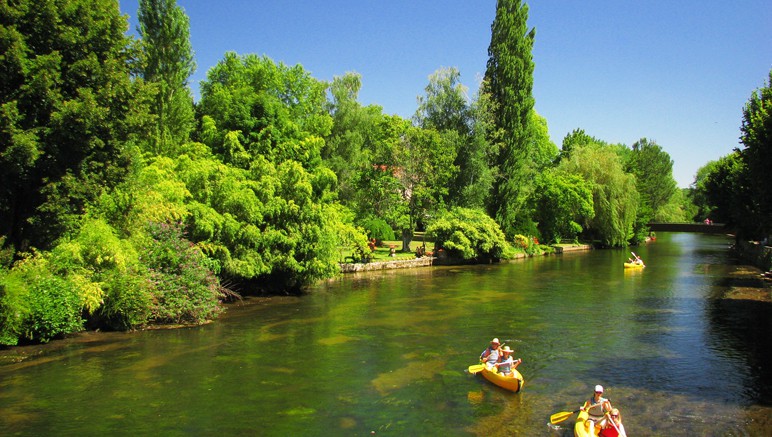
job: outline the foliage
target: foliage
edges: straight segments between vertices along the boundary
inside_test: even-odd
[[[636,215],[638,204],[638,194],[635,187],[635,177],[624,172],[621,160],[613,147],[599,144],[592,144],[575,148],[567,158],[562,159],[558,168],[563,171],[581,176],[592,188],[593,197],[594,217],[589,221],[588,237],[599,239],[602,245],[613,247],[624,246],[633,235],[633,225]]]
[[[568,240],[572,241],[578,238],[583,229],[582,224],[587,224],[594,215],[592,189],[591,185],[586,182],[581,175],[565,173],[557,170],[547,170],[539,175],[531,202],[534,218],[538,223],[538,229],[543,240],[547,242],[558,243],[563,240]]]
[[[665,218],[664,209],[673,203],[673,198],[677,191],[677,185],[672,175],[673,162],[669,155],[657,144],[643,138],[633,144],[632,149],[625,164],[625,170],[636,177],[636,187],[639,193],[639,204],[634,231],[638,242],[642,241],[648,232],[648,225],[655,217]]]
[[[152,238],[143,249],[143,261],[150,270],[149,277],[151,284],[150,290],[152,297],[150,316],[153,321],[164,323],[201,323],[216,316],[220,311],[219,299],[222,295],[219,282],[208,267],[206,258],[200,250],[183,236],[181,224],[151,223],[149,227],[149,233]]]
[[[748,178],[747,167],[739,151],[736,151],[719,159],[715,164],[710,166],[709,172],[705,175],[703,183],[706,204],[710,207],[710,219],[737,229],[737,238],[746,238],[762,231],[759,227],[761,223],[754,212],[754,203],[752,187],[753,183]]]
[[[429,76],[429,83],[425,88],[426,96],[418,96],[418,108],[413,118],[419,127],[433,129],[441,132],[446,131],[452,131],[464,136],[469,132],[469,107],[467,103],[467,88],[460,83],[460,73],[456,67],[441,68]]]
[[[484,84],[473,101],[469,110],[471,119],[471,131],[467,137],[459,136],[461,143],[457,148],[458,152],[454,163],[458,168],[458,172],[450,193],[449,200],[449,205],[478,209],[483,208],[488,204],[496,172],[495,155],[501,136],[501,129],[497,128],[493,117],[495,104],[490,95],[482,90],[487,88]]]
[[[324,109],[326,84],[315,80],[300,66],[289,67],[255,55],[238,56],[229,52],[220,63],[209,71],[206,81],[201,83],[202,95],[200,107],[206,131],[202,138],[215,154],[211,157],[198,159],[179,158],[176,171],[191,193],[195,212],[188,220],[192,236],[210,255],[218,258],[224,273],[238,280],[261,281],[261,286],[296,291],[315,280],[333,275],[336,271],[337,236],[325,214],[332,205],[336,178],[322,162],[323,137],[329,134],[333,119]]]
[[[772,174],[770,170],[772,166],[772,71],[771,69],[765,86],[753,92],[750,98],[743,108],[743,116],[741,128],[742,156],[746,166],[749,180],[755,181],[751,188],[754,202],[754,206],[751,211],[758,221],[756,225],[746,231],[748,235],[757,238],[772,235]]]
[[[517,230],[531,226],[529,217],[525,215],[523,210],[532,188],[534,170],[533,165],[534,143],[531,137],[533,130],[530,126],[534,100],[532,93],[534,64],[532,58],[532,49],[536,30],[527,28],[528,7],[519,0],[501,0],[497,2],[496,16],[492,25],[492,35],[488,51],[489,58],[485,75],[487,89],[495,103],[495,124],[504,132],[502,144],[495,162],[499,172],[494,183],[489,210],[508,237],[513,237]]]
[[[601,140],[589,135],[582,129],[578,128],[565,136],[562,142],[560,156],[561,159],[568,159],[573,149],[580,146],[584,146],[592,144],[606,144]]]
[[[473,260],[481,262],[496,261],[507,258],[512,255],[511,249],[503,233],[494,220],[482,211],[464,208],[454,208],[447,213],[441,216],[426,228],[426,236],[435,241],[435,248],[440,248],[446,251],[448,256],[460,258],[466,260]]]
[[[137,53],[126,34],[126,18],[120,14],[117,3],[111,0],[93,0],[41,1],[21,0],[2,4],[0,30],[3,52],[0,62],[0,180],[0,234],[8,236],[9,244],[25,252],[30,246],[46,249],[62,234],[76,227],[86,205],[102,192],[117,184],[124,177],[131,158],[126,149],[127,141],[144,137],[148,127],[148,90],[142,81],[131,82],[130,72]]]
[[[0,340],[5,344],[15,344],[19,340],[46,342],[70,333],[82,330],[84,321],[81,316],[82,307],[77,284],[60,276],[54,275],[50,266],[50,259],[42,253],[34,253],[17,262],[14,267],[2,280],[0,287],[2,291],[2,306],[4,323],[0,333]]]
[[[141,76],[149,83],[155,85],[157,91],[151,111],[156,117],[156,133],[153,143],[153,153],[173,156],[177,151],[177,147],[187,140],[194,126],[193,99],[187,84],[188,79],[195,70],[195,63],[189,35],[189,19],[183,10],[176,4],[176,0],[140,0],[137,17],[139,22],[138,29],[145,55],[141,69]]]
[[[391,227],[385,220],[378,218],[371,218],[363,219],[360,223],[362,227],[366,232],[368,238],[373,238],[379,241],[386,241],[395,240],[395,233]]]

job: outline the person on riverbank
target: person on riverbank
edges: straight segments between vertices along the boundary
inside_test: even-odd
[[[591,429],[590,428],[591,435],[595,435],[594,428],[596,427],[600,429],[604,428],[608,419],[605,412],[611,411],[612,407],[608,399],[602,397],[604,390],[601,385],[596,385],[593,396],[581,407],[581,410],[588,412],[588,419]]]
[[[619,410],[617,408],[613,408],[608,415],[610,419],[604,428],[600,432],[599,437],[626,437],[626,435]]]
[[[501,362],[494,364],[498,369],[498,373],[499,373],[505,376],[515,376],[513,371],[522,361],[522,359],[514,360],[512,356],[513,350],[508,346],[504,346],[501,350],[502,355]]]
[[[486,364],[487,369],[491,369],[499,362],[502,355],[499,339],[494,337],[491,341],[489,346],[481,353],[480,357],[480,361]]]

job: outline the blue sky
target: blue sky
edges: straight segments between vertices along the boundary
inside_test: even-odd
[[[606,0],[529,0],[529,26],[536,28],[534,90],[537,111],[546,118],[552,141],[559,146],[566,134],[577,128],[604,141],[630,145],[644,136],[660,145],[674,160],[674,176],[680,187],[688,187],[699,167],[738,148],[743,107],[754,90],[765,85],[772,65],[772,3],[767,0],[648,0],[644,1]],[[491,24],[495,16],[495,0],[295,0],[291,1],[229,0],[176,0],[191,19],[191,39],[198,67],[190,82],[196,95],[199,83],[227,51],[259,54],[289,65],[301,64],[315,78],[328,81],[353,70],[363,76],[359,103],[381,105],[385,112],[411,118],[417,108],[416,97],[423,94],[430,74],[442,67],[457,67],[471,97],[477,90],[486,66]],[[130,17],[130,32],[136,33],[137,0],[120,0],[121,11]]]

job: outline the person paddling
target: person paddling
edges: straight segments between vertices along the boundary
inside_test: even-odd
[[[589,412],[587,421],[591,424],[591,435],[595,435],[594,427],[601,429],[605,426],[608,419],[606,416],[606,412],[613,410],[608,399],[602,397],[604,389],[601,385],[596,385],[593,396],[581,407],[581,410]]]
[[[490,345],[481,353],[480,357],[480,361],[486,364],[487,369],[491,369],[500,361],[501,353],[500,343],[498,338],[491,339]]]
[[[514,360],[511,355],[513,351],[509,346],[504,346],[501,350],[502,354],[502,358],[501,362],[494,364],[498,369],[498,373],[504,376],[514,376],[513,370],[523,361],[521,359]]]

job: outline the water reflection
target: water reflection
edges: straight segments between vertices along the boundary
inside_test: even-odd
[[[41,347],[15,349],[16,359],[0,366],[0,426],[10,434],[39,435],[315,435],[572,435],[572,419],[552,427],[548,417],[555,412],[576,410],[599,382],[612,402],[623,411],[626,429],[633,435],[764,435],[772,433],[770,341],[772,310],[769,303],[747,300],[749,284],[727,283],[724,279],[738,274],[725,252],[727,240],[713,236],[663,234],[654,244],[635,249],[648,266],[635,274],[621,267],[629,252],[614,250],[532,259],[499,265],[406,270],[349,276],[318,285],[310,296],[259,299],[231,308],[221,321],[197,328],[131,333],[91,334]],[[498,336],[525,360],[519,369],[526,379],[525,389],[515,395],[465,372],[493,336]]]

